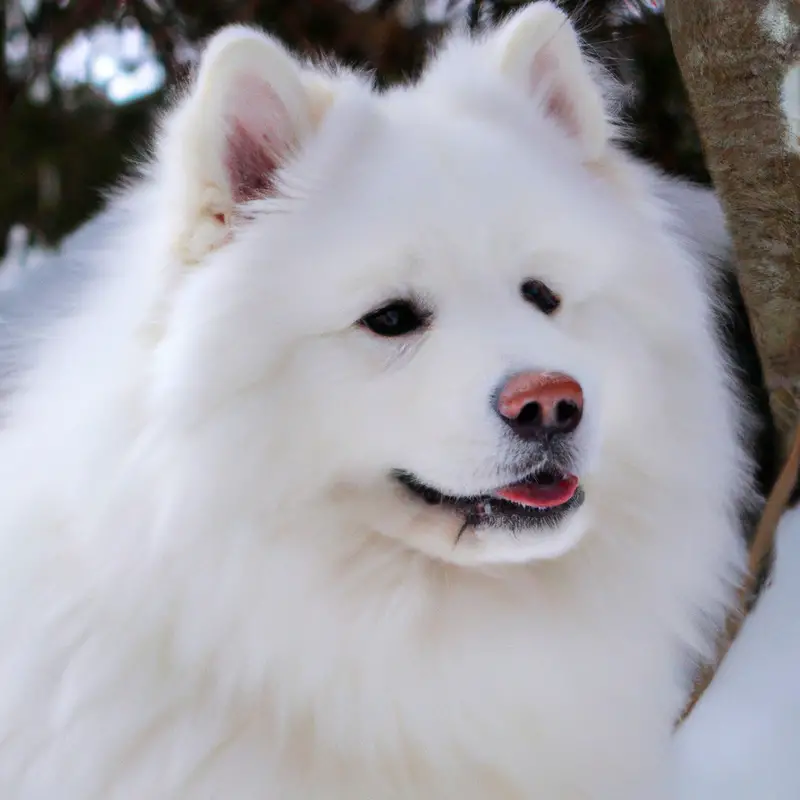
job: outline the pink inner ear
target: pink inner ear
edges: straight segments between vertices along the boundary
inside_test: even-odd
[[[273,175],[278,165],[277,156],[273,154],[268,137],[248,130],[238,119],[233,124],[227,143],[226,166],[235,204],[269,195],[273,188]]]
[[[225,162],[234,202],[239,203],[269,195],[274,189],[274,174],[290,147],[290,119],[285,105],[269,84],[253,76],[245,75],[238,78],[229,107]]]
[[[557,120],[570,135],[577,135],[579,131],[574,116],[574,108],[564,94],[556,89],[547,99],[546,106],[546,111],[547,115]]]
[[[569,88],[563,84],[559,69],[558,58],[545,48],[534,59],[531,65],[531,87],[544,89],[545,114],[553,119],[569,134],[575,137],[579,132],[579,126],[575,116],[575,109],[569,94]]]

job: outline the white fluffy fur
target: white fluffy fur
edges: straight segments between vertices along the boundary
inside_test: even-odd
[[[0,445],[0,796],[5,800],[586,800],[656,800],[668,792],[664,768],[673,722],[686,696],[689,657],[707,652],[742,562],[735,508],[749,491],[749,466],[739,444],[740,414],[714,334],[708,279],[692,237],[725,246],[719,219],[685,226],[675,205],[692,194],[631,160],[610,140],[600,94],[572,34],[540,36],[559,12],[539,3],[484,41],[453,36],[416,85],[377,95],[356,75],[314,72],[260,34],[234,27],[212,42],[194,87],[165,120],[151,171],[115,202],[126,225],[101,252],[88,253],[99,274],[74,312],[53,326],[5,405]],[[587,398],[580,442],[585,503],[560,529],[536,533],[466,532],[455,545],[458,522],[407,497],[386,475],[402,467],[453,493],[482,492],[502,475],[512,450],[488,398],[509,373],[526,369],[559,369],[579,377]],[[225,164],[230,120],[249,126],[282,161],[273,193],[237,206]],[[353,327],[362,314],[407,290],[420,294],[436,311],[431,331],[398,345]],[[517,287],[530,276],[545,280],[564,297],[562,310],[550,319],[522,301]]]

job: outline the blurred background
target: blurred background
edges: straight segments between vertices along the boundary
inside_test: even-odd
[[[501,18],[525,2],[477,0],[0,0],[0,263],[15,270],[31,266],[100,207],[104,190],[115,183],[146,144],[153,117],[171,86],[187,75],[204,39],[222,25],[235,21],[259,24],[302,53],[332,53],[346,62],[370,68],[383,85],[411,78],[419,70],[430,47],[449,25],[463,23],[475,26]],[[575,16],[592,47],[629,87],[627,113],[637,132],[631,146],[672,173],[707,182],[697,135],[692,123],[658,0],[564,0],[561,5]]]

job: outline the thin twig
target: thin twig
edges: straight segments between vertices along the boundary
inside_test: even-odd
[[[797,481],[800,464],[800,423],[796,428],[790,453],[766,503],[750,549],[747,574],[737,594],[737,602],[727,619],[724,632],[719,641],[716,658],[702,669],[697,678],[689,701],[677,723],[679,725],[687,718],[710,684],[740,631],[747,616],[757,581],[766,559],[773,549],[776,530]]]

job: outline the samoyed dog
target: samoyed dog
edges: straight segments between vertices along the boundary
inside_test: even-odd
[[[708,654],[743,565],[739,512],[752,493],[752,470],[743,443],[744,413],[716,336],[713,280],[702,251],[725,246],[722,222],[677,206],[712,205],[622,151],[605,80],[583,53],[574,29],[554,5],[539,1],[482,37],[454,33],[416,83],[378,94],[362,75],[303,64],[267,35],[241,27],[226,28],[210,40],[192,85],[162,120],[150,166],[112,204],[118,226],[86,255],[90,278],[22,350],[4,398],[0,428],[0,796],[5,800],[650,800],[667,795],[670,736],[690,684],[692,659]]]

